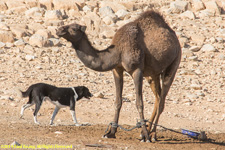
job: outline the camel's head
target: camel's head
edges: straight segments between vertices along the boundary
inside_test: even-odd
[[[74,42],[76,42],[80,40],[83,36],[86,29],[86,26],[79,25],[79,24],[74,23],[72,24],[63,26],[58,29],[56,34],[58,35],[56,36],[62,37],[69,41]]]

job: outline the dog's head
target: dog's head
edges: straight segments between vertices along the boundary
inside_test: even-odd
[[[76,87],[73,88],[75,88],[78,95],[78,100],[84,97],[84,98],[91,99],[89,98],[93,96],[90,92],[88,88],[84,86],[80,86]]]

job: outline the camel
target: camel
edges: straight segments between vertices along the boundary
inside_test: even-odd
[[[116,138],[115,133],[116,135],[118,124],[120,111],[122,106],[123,74],[124,71],[130,74],[134,82],[136,97],[136,106],[139,114],[141,125],[142,125],[141,140],[145,142],[152,142],[156,141],[156,126],[159,120],[160,114],[164,111],[165,99],[167,94],[174,79],[175,75],[180,63],[181,55],[181,46],[175,33],[164,20],[164,19],[157,11],[150,10],[143,13],[135,20],[122,26],[115,34],[113,38],[110,46],[103,50],[98,50],[92,46],[85,32],[86,26],[80,25],[76,23],[62,26],[57,31],[57,35],[71,42],[79,58],[84,64],[87,67],[96,71],[102,72],[112,70],[115,82],[116,94],[116,98],[114,106],[115,108],[115,115],[108,133],[103,136],[109,138]],[[155,102],[153,112],[150,119],[146,123],[143,111],[144,106],[142,96],[142,92],[143,78],[146,78],[155,96]]]

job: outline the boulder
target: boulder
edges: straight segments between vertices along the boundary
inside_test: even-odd
[[[29,40],[29,44],[32,46],[36,46],[41,47],[48,46],[48,42],[46,38],[40,35],[36,34],[35,34],[31,36]]]
[[[36,18],[37,17],[42,17],[44,15],[45,11],[43,8],[34,7],[30,9],[25,12],[25,15],[28,17]]]
[[[188,10],[179,15],[179,17],[184,18],[186,18],[194,20],[196,18],[195,14],[191,11]]]
[[[10,28],[12,32],[15,36],[16,38],[20,38],[28,35],[27,31],[26,30],[26,29],[19,28],[13,27]]]
[[[194,11],[198,11],[206,9],[205,8],[205,7],[204,3],[200,0],[192,0],[192,4]]]
[[[204,3],[206,7],[206,9],[207,9],[214,13],[215,14],[220,15],[221,13],[221,8],[219,8],[219,7],[216,2],[217,1],[209,1]]]
[[[41,35],[43,37],[47,39],[51,37],[52,36],[50,31],[46,29],[41,29],[37,31],[36,32],[35,34]]]
[[[80,6],[77,4],[77,0],[53,0],[53,3],[54,9],[59,10],[59,9],[68,10],[73,9],[79,11],[80,10]]]
[[[49,21],[50,20],[62,20],[63,18],[62,14],[60,10],[49,10],[45,12],[45,20]]]
[[[170,5],[170,10],[174,13],[181,13],[187,10],[188,8],[188,2],[184,1],[173,1],[175,2],[171,2]]]
[[[130,13],[128,11],[124,9],[121,9],[119,10],[115,13],[119,19],[123,19]]]
[[[0,30],[0,42],[4,42],[4,43],[8,42],[13,43],[14,41],[14,37],[11,31]]]

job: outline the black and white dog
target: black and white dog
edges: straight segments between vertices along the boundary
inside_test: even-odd
[[[22,106],[21,111],[21,119],[22,117],[25,109],[29,108],[30,107],[35,104],[35,110],[33,114],[34,116],[34,121],[36,124],[40,124],[37,120],[37,114],[42,104],[43,100],[48,100],[56,106],[52,116],[51,118],[50,125],[52,125],[54,119],[58,112],[60,108],[66,107],[70,107],[70,111],[72,116],[72,118],[76,126],[80,126],[79,125],[76,119],[75,107],[76,101],[77,101],[84,97],[88,99],[93,95],[90,93],[88,88],[84,86],[80,86],[68,88],[59,88],[55,86],[43,83],[38,83],[30,86],[25,92],[21,91],[20,90],[22,98],[23,97],[28,97],[29,95],[29,100],[26,104]]]

